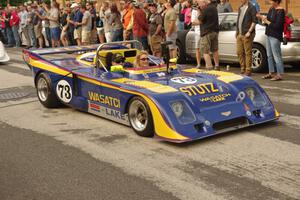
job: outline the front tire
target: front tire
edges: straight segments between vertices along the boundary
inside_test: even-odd
[[[50,78],[48,74],[44,73],[41,73],[37,76],[36,81],[36,85],[37,95],[39,100],[42,105],[48,108],[56,108],[60,106],[61,104],[56,95],[52,89],[52,83]]]
[[[253,44],[252,51],[252,71],[255,72],[264,72],[267,68],[267,58],[266,51],[264,47],[258,44]]]
[[[145,100],[140,97],[135,97],[130,100],[128,110],[128,115],[131,126],[138,135],[144,137],[153,137],[154,135],[154,129],[152,115],[148,105],[145,101]]]

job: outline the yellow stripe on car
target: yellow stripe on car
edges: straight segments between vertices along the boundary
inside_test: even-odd
[[[149,73],[164,72],[166,71],[166,66],[161,66],[163,67],[155,67],[147,69],[134,70],[126,69],[124,71],[129,73],[132,74],[145,74]],[[170,65],[170,68],[175,69],[177,69],[177,66],[176,65],[172,65],[171,67]]]
[[[53,65],[48,64],[40,61],[36,60],[30,58],[29,60],[29,64],[34,67],[48,71],[61,75],[65,76],[67,75],[68,77],[72,77],[72,74],[68,74],[71,73],[67,71]]]
[[[244,78],[245,77],[229,72],[218,71],[212,70],[203,70],[195,68],[191,68],[191,69],[182,70],[185,72],[192,73],[199,73],[212,75],[217,76],[217,79],[226,83],[228,83],[240,80]]]
[[[275,117],[278,118],[280,117],[280,113],[276,110],[278,109],[275,109]]]
[[[164,93],[177,92],[177,89],[176,89],[172,87],[149,81],[142,81],[125,78],[117,78],[119,79],[115,79],[111,80],[111,81],[119,83],[124,83],[122,84],[130,85],[138,87],[147,89],[153,92],[160,93]]]

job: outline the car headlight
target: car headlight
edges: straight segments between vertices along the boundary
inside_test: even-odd
[[[245,90],[245,91],[247,95],[254,105],[254,106],[258,107],[262,107],[263,106],[267,103],[264,97],[257,89],[253,87],[250,87]]]
[[[171,105],[172,109],[176,116],[176,117],[180,117],[182,115],[183,111],[183,106],[182,102],[173,102]]]
[[[189,107],[185,101],[181,100],[179,101],[174,101],[170,102],[170,104],[171,108],[179,122],[182,124],[188,124],[194,122],[196,119],[194,114],[190,107]]]

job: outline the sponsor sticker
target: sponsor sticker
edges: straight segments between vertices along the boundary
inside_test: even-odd
[[[219,102],[224,101],[228,98],[226,97],[230,97],[231,95],[230,93],[227,93],[223,94],[215,95],[211,96],[198,99],[202,102]]]
[[[128,114],[122,114],[120,110],[117,110],[106,107],[90,101],[88,101],[88,112],[105,118],[110,119],[114,121],[116,121],[126,125],[129,125]]]
[[[220,92],[218,88],[212,83],[202,83],[204,84],[192,85],[186,86],[179,88],[180,91],[187,94],[188,96],[201,95],[207,94],[216,93]]]
[[[192,77],[175,77],[171,78],[171,81],[176,83],[183,84],[193,84],[197,82],[197,79],[196,79]]]
[[[90,91],[88,91],[88,99],[95,102],[100,102],[98,103],[104,104],[111,107],[120,108],[120,99],[113,97],[109,96],[94,92]]]

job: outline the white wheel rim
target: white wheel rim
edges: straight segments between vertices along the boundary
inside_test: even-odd
[[[49,91],[49,90],[46,80],[44,78],[40,78],[38,81],[37,86],[38,95],[41,101],[46,101],[48,97]]]
[[[143,131],[147,127],[148,121],[148,113],[146,108],[144,104],[141,102],[137,100],[131,103],[133,104],[130,105],[129,114],[129,118],[132,126],[135,130],[139,131]]]
[[[263,57],[261,51],[255,48],[253,49],[252,50],[252,68],[254,68],[255,69],[260,67],[262,63],[263,59]]]

